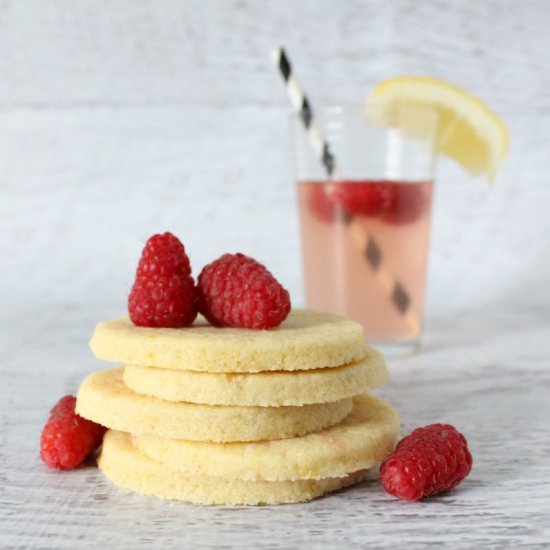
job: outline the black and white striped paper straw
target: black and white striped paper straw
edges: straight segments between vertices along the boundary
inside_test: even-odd
[[[282,75],[289,97],[296,113],[300,116],[312,147],[323,165],[330,179],[336,179],[340,177],[335,157],[332,153],[328,142],[324,137],[321,129],[314,116],[310,102],[293,72],[292,67],[284,49],[279,48],[272,51],[273,62]],[[420,333],[421,326],[419,320],[412,309],[411,299],[406,289],[385,267],[383,253],[373,236],[365,233],[363,228],[359,228],[354,233],[359,245],[363,250],[363,254],[367,262],[377,276],[380,283],[396,308],[416,334]]]

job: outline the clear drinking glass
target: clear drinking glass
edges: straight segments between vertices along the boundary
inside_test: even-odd
[[[330,178],[313,145],[312,133],[306,132],[300,116],[293,121],[295,164],[301,233],[303,270],[307,307],[342,314],[363,324],[367,341],[389,353],[411,351],[419,346],[422,326],[435,159],[434,145],[437,128],[437,114],[429,110],[393,113],[394,122],[400,117],[407,117],[407,132],[396,127],[387,127],[377,122],[380,118],[375,107],[371,107],[368,116],[363,106],[338,106],[316,111],[316,122],[321,127],[334,159],[334,170]]]

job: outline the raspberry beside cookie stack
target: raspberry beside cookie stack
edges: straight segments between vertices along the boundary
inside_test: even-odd
[[[149,495],[206,504],[262,504],[304,501],[358,482],[365,471],[384,459],[394,446],[399,430],[397,414],[387,403],[364,393],[383,384],[388,376],[382,356],[364,345],[362,328],[356,323],[333,314],[294,309],[280,327],[267,331],[212,327],[200,317],[191,328],[151,328],[135,326],[127,318],[98,324],[90,345],[98,358],[121,363],[126,366],[91,374],[81,385],[76,402],[79,415],[111,428],[105,437],[99,463],[106,476],[116,484]]]

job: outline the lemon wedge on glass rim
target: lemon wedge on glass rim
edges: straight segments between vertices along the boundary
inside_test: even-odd
[[[485,103],[461,88],[445,81],[422,76],[400,76],[387,79],[376,85],[367,101],[365,113],[368,118],[389,127],[396,127],[414,135],[417,125],[421,125],[421,116],[403,116],[404,108],[410,113],[418,108],[424,109],[428,108],[436,112],[438,117],[437,134],[435,138],[436,152],[454,159],[466,170],[473,175],[485,175],[489,181],[493,181],[502,162],[508,153],[509,137],[506,125]]]

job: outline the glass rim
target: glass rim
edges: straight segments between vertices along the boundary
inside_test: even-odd
[[[350,112],[355,111],[364,112],[368,110],[371,111],[383,111],[387,105],[391,105],[391,103],[378,101],[373,103],[365,101],[361,102],[333,102],[321,103],[311,106],[312,113],[327,112]],[[414,105],[409,109],[419,111],[428,112],[432,113],[439,118],[439,114],[436,108],[425,105]],[[290,114],[291,117],[301,117],[301,111],[292,111]]]
[[[400,133],[409,138],[414,137],[426,140],[435,141],[438,131],[441,117],[437,109],[427,106],[398,106],[399,117],[406,115],[410,122],[412,116],[416,122],[411,126],[387,123],[384,119],[383,114],[388,112],[387,108],[388,102],[368,103],[364,102],[341,103],[329,103],[312,108],[313,119],[323,126],[331,126],[340,119],[344,120],[348,116],[353,116],[357,119],[363,119],[366,125],[373,128],[378,128],[382,131],[392,131]],[[289,116],[289,120],[294,126],[303,124],[303,113],[299,111],[293,111]]]

